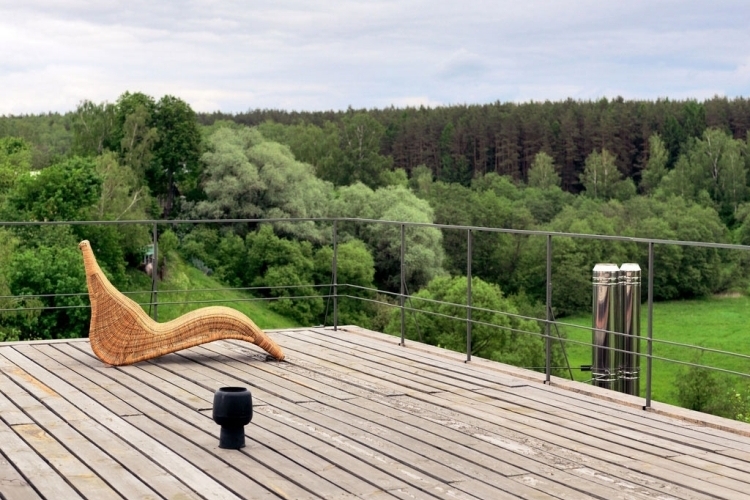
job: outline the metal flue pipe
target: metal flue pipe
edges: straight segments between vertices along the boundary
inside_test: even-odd
[[[609,389],[614,389],[616,382],[616,371],[612,349],[615,347],[615,334],[618,330],[618,323],[620,319],[619,280],[619,269],[616,264],[599,264],[595,266],[593,270],[593,324],[592,343],[593,347],[592,380],[594,385]]]
[[[620,267],[619,280],[619,288],[622,308],[621,335],[617,335],[615,358],[615,364],[617,368],[617,391],[636,396],[640,396],[640,366],[639,362],[640,342],[641,271],[640,266],[634,263],[625,263]]]

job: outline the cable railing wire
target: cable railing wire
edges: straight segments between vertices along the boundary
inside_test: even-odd
[[[467,304],[458,304],[411,295],[406,286],[402,269],[403,288],[401,294],[358,285],[337,283],[301,285],[197,289],[179,290],[156,290],[156,278],[152,282],[152,290],[123,292],[127,295],[151,294],[152,300],[140,304],[144,306],[178,305],[290,300],[326,299],[324,324],[327,324],[331,297],[338,297],[409,310],[421,339],[421,333],[417,313],[425,313],[467,323],[467,341],[471,330],[470,324],[484,325],[548,339],[546,350],[551,350],[549,342],[550,333],[532,332],[478,320],[470,316],[472,312],[484,312],[518,319],[534,321],[542,325],[553,325],[564,353],[566,343],[592,347],[591,343],[563,337],[560,333],[559,326],[590,331],[603,331],[596,328],[557,321],[552,314],[545,318],[538,318],[515,313],[494,310],[470,305],[471,289],[468,290]],[[435,228],[443,230],[507,234],[519,236],[544,236],[548,238],[576,238],[642,244],[648,244],[651,250],[654,244],[729,250],[749,251],[750,246],[707,242],[696,242],[635,237],[496,228],[476,226],[408,222],[385,220],[349,218],[312,218],[239,219],[202,219],[102,221],[0,221],[0,227],[72,225],[147,225],[154,228],[154,240],[157,227],[204,224],[241,224],[312,223],[325,227],[332,224],[334,231],[334,244],[336,240],[335,226],[337,222],[357,224],[379,224],[400,226],[403,234],[403,228]],[[192,294],[204,292],[238,291],[246,293],[284,289],[291,290],[304,288],[317,290],[328,287],[328,294],[232,298],[173,301],[165,302],[157,299],[166,294],[184,294],[188,297]],[[608,332],[627,337],[637,337],[647,342],[650,350],[652,344],[661,344],[747,360],[750,355],[667,340],[615,332]],[[694,367],[703,368],[745,377],[750,375],[742,372],[654,355],[639,354],[640,357]],[[91,307],[86,304],[59,305],[6,308],[0,308],[1,313],[20,313],[24,311],[79,309]],[[0,296],[0,300],[19,300],[82,297],[88,293],[9,295]],[[419,302],[453,306],[466,311],[466,318],[418,308]],[[376,294],[375,299],[353,295],[333,293],[335,286],[337,290],[348,288]],[[384,300],[377,300],[377,296],[401,298],[401,304],[394,304]],[[647,396],[645,409],[649,406],[651,399]],[[650,310],[653,300],[650,295],[648,303]],[[652,326],[649,315],[649,333]],[[654,259],[649,251],[649,259]],[[615,348],[610,350],[625,352]],[[647,385],[651,383],[647,376]]]

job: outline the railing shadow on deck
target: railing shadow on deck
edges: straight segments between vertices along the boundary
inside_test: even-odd
[[[546,383],[550,383],[553,370],[566,369],[573,380],[572,367],[552,367],[553,345],[557,343],[565,353],[565,344],[592,347],[592,342],[585,342],[560,335],[558,328],[579,329],[593,334],[594,328],[559,321],[554,318],[552,267],[555,239],[568,238],[633,243],[647,247],[646,322],[645,337],[639,337],[645,344],[645,351],[638,356],[645,361],[645,393],[643,408],[648,410],[652,405],[653,361],[660,361],[685,366],[702,368],[750,380],[750,373],[654,355],[653,344],[660,344],[750,361],[750,355],[668,340],[654,337],[653,324],[654,284],[654,248],[659,245],[729,250],[744,252],[750,251],[750,246],[706,242],[682,241],[619,236],[525,230],[348,218],[298,218],[290,219],[143,220],[103,221],[0,222],[0,227],[31,227],[65,225],[72,226],[145,225],[151,228],[154,261],[158,261],[158,240],[159,228],[168,228],[180,225],[229,224],[243,224],[252,226],[267,223],[313,223],[330,229],[333,252],[331,267],[331,280],[329,284],[265,287],[235,287],[183,290],[159,290],[157,273],[153,272],[151,290],[125,292],[130,295],[149,295],[150,300],[138,302],[158,320],[158,307],[166,305],[205,305],[234,302],[297,300],[316,298],[326,299],[326,319],[322,326],[330,326],[336,331],[339,327],[339,303],[341,299],[364,301],[400,309],[400,343],[405,346],[408,314],[416,321],[416,314],[425,314],[465,323],[466,337],[466,363],[472,359],[472,330],[474,326],[489,327],[542,338],[544,346],[544,366],[525,367],[543,371]],[[546,296],[544,317],[535,317],[477,307],[472,304],[473,246],[475,235],[480,233],[499,233],[545,239],[546,253],[543,269]],[[432,228],[444,231],[465,233],[466,257],[466,303],[443,302],[414,296],[407,288],[406,233],[408,228]],[[400,254],[397,266],[400,271],[399,292],[364,287],[338,281],[338,247],[340,242],[339,231],[342,224],[375,224],[392,226],[400,237],[399,246]],[[288,295],[273,297],[253,297],[211,300],[170,300],[168,295],[228,291],[250,293],[275,290],[293,291],[301,288],[322,290],[318,295]],[[542,327],[537,331],[519,329],[475,319],[473,313],[488,313],[536,322]],[[87,297],[87,292],[83,291],[78,293],[56,294],[48,293],[0,296],[0,300],[76,297]],[[65,309],[84,309],[89,305],[63,305],[1,308],[0,313]],[[447,314],[426,310],[419,305],[430,302],[463,311],[463,314]],[[636,337],[618,332],[606,332],[627,337]],[[380,299],[384,297],[391,297],[391,303]],[[362,297],[362,293],[371,294],[372,298]],[[613,351],[625,352],[612,347]],[[592,268],[597,262],[590,262]]]

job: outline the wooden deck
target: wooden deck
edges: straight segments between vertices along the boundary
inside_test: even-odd
[[[418,344],[399,347],[395,338],[353,327],[334,332],[329,329],[284,330],[269,333],[286,351],[288,362],[268,362],[255,346],[233,341],[221,341],[129,367],[111,368],[94,358],[86,340],[0,344],[0,497],[8,499],[206,498],[301,499],[455,499],[746,499],[750,498],[750,426],[662,406],[649,413],[636,406],[643,401],[558,379],[548,387],[537,374],[481,360],[466,365],[458,355]],[[246,385],[253,394],[255,415],[247,430],[247,446],[240,451],[218,449],[218,426],[210,419],[213,391],[224,385]]]

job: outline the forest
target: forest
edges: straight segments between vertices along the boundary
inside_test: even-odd
[[[320,324],[331,318],[326,296],[331,282],[332,230],[330,222],[289,223],[282,219],[341,217],[699,241],[750,244],[750,194],[747,175],[750,164],[750,102],[744,98],[676,101],[575,101],[301,113],[261,109],[238,114],[197,113],[179,97],[126,92],[113,103],[84,101],[71,113],[0,117],[0,221],[159,220],[159,273],[168,275],[170,259],[181,259],[230,286],[254,288],[257,295],[274,299],[268,306],[300,324]],[[16,226],[0,226],[0,340],[86,336],[88,320],[85,297],[74,295],[86,289],[77,242],[89,238],[102,266],[117,287],[131,291],[144,282],[139,265],[151,240],[150,225],[72,225]],[[466,317],[463,309],[434,302],[466,303],[466,232],[411,226],[406,230],[406,283],[417,321],[409,322],[408,337],[464,352],[465,323],[444,316]],[[400,287],[398,226],[347,222],[338,226],[338,282],[351,285],[341,303],[339,321],[393,333],[401,331],[394,298]],[[542,318],[545,293],[545,240],[538,237],[476,231],[472,253],[474,307]],[[699,298],[725,292],[747,294],[750,284],[747,253],[661,245],[656,247],[654,280],[656,300]],[[637,262],[646,270],[646,248],[642,245],[587,239],[556,238],[553,256],[553,307],[558,318],[588,310],[591,302],[590,271],[596,262]],[[539,322],[477,311],[471,353],[521,366],[543,366],[543,338],[518,332],[542,332]],[[169,219],[275,219],[273,223],[177,224]]]

